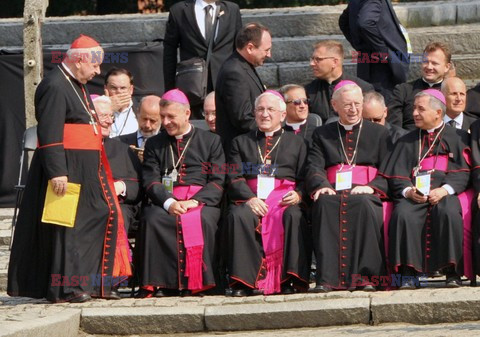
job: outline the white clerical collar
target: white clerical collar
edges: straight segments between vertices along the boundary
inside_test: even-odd
[[[360,123],[361,119],[359,119],[356,123],[348,125],[345,125],[340,122],[340,119],[338,122],[344,129],[348,131],[352,130],[354,126]]]
[[[292,129],[296,131],[296,130],[300,129],[301,125],[304,125],[306,123],[306,119],[301,122],[297,123],[292,123],[286,122],[286,125],[290,126]]]
[[[439,125],[438,125],[432,129],[425,130],[429,133],[432,133],[433,132],[437,129],[441,127],[444,122],[442,121],[444,120],[442,120]]]
[[[464,115],[462,111],[459,115],[454,118],[453,119],[449,117],[449,116],[445,114],[444,119],[445,124],[447,124],[452,120],[454,120],[456,124],[456,128],[459,129],[460,129],[463,124]]]
[[[279,131],[281,128],[282,127],[277,128],[276,130],[269,132],[264,132],[266,137],[271,137],[273,136],[275,132]]]
[[[71,71],[67,65],[63,62],[62,63],[63,69],[72,77],[76,80],[78,81],[78,80],[75,76]]]
[[[438,81],[433,83],[429,82],[424,78],[422,76],[422,79],[425,83],[429,85],[430,88],[437,84],[439,84],[443,82],[443,77],[442,79]]]
[[[191,132],[192,128],[191,124],[189,122],[189,126],[187,132],[186,132],[181,135],[178,135],[174,137],[178,140],[181,139],[183,139],[184,136],[190,132]]]

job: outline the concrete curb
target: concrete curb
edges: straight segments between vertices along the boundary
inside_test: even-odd
[[[75,309],[65,309],[60,312],[56,312],[48,314],[48,309],[44,317],[18,322],[9,323],[7,324],[3,323],[0,333],[0,337],[49,337],[53,336],[58,337],[73,337],[78,335],[81,310]]]
[[[234,331],[249,330],[272,329],[285,329],[305,327],[315,327],[332,325],[333,321],[335,325],[368,324],[370,319],[370,299],[366,298],[351,299],[325,300],[266,304],[260,305],[251,304],[237,305],[227,305],[219,307],[207,307],[205,311],[205,318],[206,330],[211,331]]]
[[[90,334],[129,335],[186,333],[283,329],[352,325],[364,326],[371,324],[381,325],[389,323],[428,324],[450,323],[480,320],[480,289],[467,287],[457,289],[427,288],[411,291],[396,291],[369,293],[360,291],[350,292],[333,292],[326,294],[305,293],[293,295],[257,296],[237,298],[219,296],[151,299],[124,299],[117,301],[97,300],[80,304],[46,304],[45,300],[5,297],[3,306],[0,306],[0,324],[2,328],[0,336],[47,336],[46,331],[62,332],[61,336],[77,336],[78,326],[84,332]]]
[[[83,308],[80,324],[81,329],[85,332],[93,334],[159,334],[200,332],[204,331],[204,307],[165,308],[165,307],[140,307],[136,308]]]
[[[468,294],[454,290],[442,289],[438,289],[434,295],[420,294],[416,291],[404,291],[403,297],[396,294],[387,298],[372,298],[370,310],[372,314],[372,322],[376,324],[400,322],[415,324],[426,324],[449,323],[480,320],[480,296],[477,292]]]

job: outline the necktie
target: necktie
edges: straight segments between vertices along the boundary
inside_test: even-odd
[[[456,128],[456,121],[452,119],[452,120],[449,121],[448,124],[453,127]]]
[[[211,10],[214,8],[210,5],[209,5],[204,8],[205,12],[205,38],[207,42],[209,42],[212,34],[212,30],[213,26],[212,21],[212,17]]]

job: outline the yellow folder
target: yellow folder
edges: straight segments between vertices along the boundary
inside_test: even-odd
[[[51,181],[48,181],[48,184],[41,222],[48,223],[69,227],[74,227],[75,220],[79,198],[81,186],[80,184],[71,183],[67,183],[67,190],[64,196],[60,197],[55,194]]]

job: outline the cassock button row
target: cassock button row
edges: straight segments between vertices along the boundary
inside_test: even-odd
[[[347,204],[348,203],[344,202],[343,201],[342,206],[347,206]]]
[[[179,240],[179,243],[182,244],[183,242],[183,240]]]
[[[342,255],[341,257],[342,259],[346,259],[348,257],[346,255]]]
[[[430,244],[432,242],[430,241],[426,241],[426,244]]]
[[[348,147],[348,150],[353,150],[353,147]]]
[[[347,223],[347,220],[342,220],[342,223],[345,224]]]
[[[342,241],[347,241],[347,238],[346,237],[342,237]]]
[[[346,233],[347,231],[348,230],[344,228],[343,230],[342,228],[342,232]]]
[[[430,251],[431,250],[428,246],[426,249],[426,251]]]
[[[428,234],[425,236],[430,237],[431,237],[431,234]]]
[[[347,250],[347,247],[346,246],[342,246],[342,250]]]
[[[347,211],[341,211],[341,214],[347,214]]]
[[[342,281],[341,284],[344,285],[346,284],[345,281]]]
[[[341,274],[342,277],[345,277],[346,274],[343,272]]]
[[[343,268],[346,268],[347,265],[345,264],[341,264],[342,269]]]
[[[427,259],[431,257],[430,256],[428,253],[426,256]]]
[[[182,263],[185,261],[182,259],[180,259],[179,262]]]

